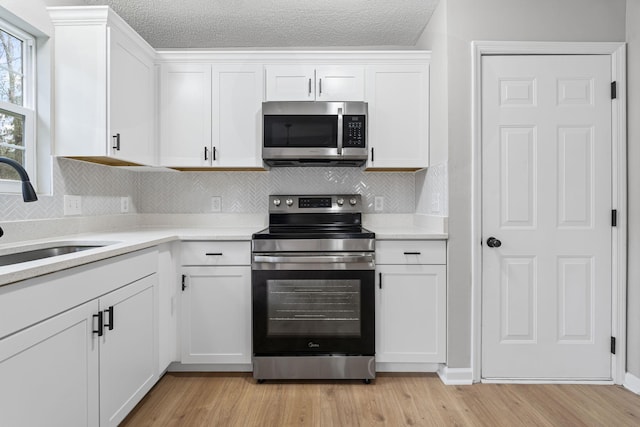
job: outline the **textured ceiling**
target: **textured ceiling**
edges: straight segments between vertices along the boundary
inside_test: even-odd
[[[413,46],[440,0],[44,0],[48,5],[109,5],[155,48],[295,47]]]

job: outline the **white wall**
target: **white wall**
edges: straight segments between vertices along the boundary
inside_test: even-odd
[[[628,123],[628,245],[628,269],[627,366],[627,371],[640,378],[640,263],[636,260],[640,259],[640,170],[637,166],[640,162],[640,109],[640,54],[640,0],[627,0],[627,67],[628,87],[627,91]]]
[[[471,162],[471,62],[470,43],[475,40],[548,41],[625,41],[625,0],[458,0],[442,0],[438,8],[446,8],[446,42],[448,121],[447,139],[448,147],[449,205],[448,278],[448,365],[452,368],[467,368],[471,366],[471,291],[471,247],[472,243],[471,224],[471,193],[472,185]],[[438,31],[433,28],[443,24],[435,23],[428,25],[420,42],[426,46],[440,46],[435,37]]]

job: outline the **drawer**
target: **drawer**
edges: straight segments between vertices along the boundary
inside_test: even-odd
[[[442,240],[378,240],[376,243],[376,264],[446,264],[446,241]]]
[[[191,241],[182,243],[181,256],[181,265],[186,266],[208,266],[231,265],[251,265],[251,245],[249,241]]]

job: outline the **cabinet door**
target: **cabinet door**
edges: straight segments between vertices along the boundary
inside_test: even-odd
[[[147,164],[155,164],[155,153],[153,133],[154,107],[154,66],[152,60],[131,41],[115,28],[109,28],[110,54],[109,61],[109,127],[110,131],[107,142],[107,150],[112,156],[125,160]]]
[[[429,73],[427,65],[383,66],[367,66],[366,99],[368,103],[368,133],[371,150],[368,167],[379,168],[423,168],[428,166],[429,140]]]
[[[190,363],[251,364],[251,272],[249,266],[244,267],[189,267],[184,269],[186,287],[182,296],[182,363]]]
[[[215,65],[212,72],[213,80],[213,104],[212,108],[213,128],[212,166],[231,167],[262,167],[261,150],[261,111],[263,95],[262,66],[240,65]]]
[[[411,363],[445,363],[446,355],[446,270],[444,265],[378,265],[378,284],[376,302],[376,362]]]
[[[315,67],[310,65],[269,65],[265,67],[266,101],[311,101],[315,100],[316,89],[315,80]]]
[[[206,64],[164,64],[161,69],[160,96],[160,164],[164,166],[175,166],[194,167],[211,165],[212,115],[211,66]]]
[[[364,66],[320,66],[316,68],[316,100],[321,101],[363,101],[365,97]]]
[[[104,313],[104,334],[100,339],[100,426],[117,426],[158,380],[157,367],[157,313],[156,274],[153,274],[100,298],[100,308]]]
[[[98,426],[98,411],[98,342],[92,338],[93,322],[92,315],[98,313],[98,302],[94,301],[82,305],[42,322],[0,341],[0,424],[8,426],[79,426]]]

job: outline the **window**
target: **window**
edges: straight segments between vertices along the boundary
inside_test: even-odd
[[[0,156],[12,158],[24,166],[30,176],[31,181],[35,182],[35,106],[34,97],[35,81],[33,72],[34,68],[34,38],[15,27],[4,21],[0,20]],[[18,174],[11,168],[0,167],[0,192],[16,192],[20,191]]]

